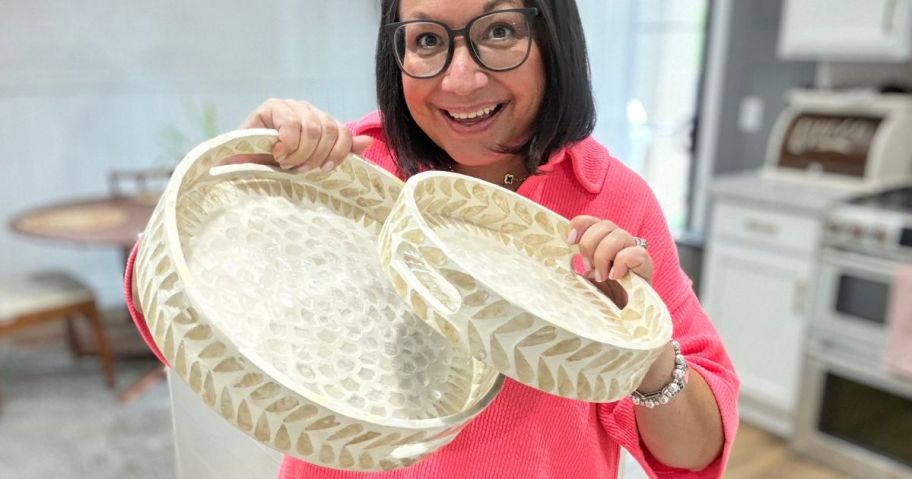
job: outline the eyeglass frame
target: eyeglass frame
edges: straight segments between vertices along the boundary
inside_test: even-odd
[[[496,10],[479,15],[470,20],[462,29],[452,29],[446,24],[438,20],[423,19],[403,21],[386,24],[383,28],[392,38],[392,53],[401,72],[410,77],[417,79],[429,79],[438,76],[446,71],[451,63],[455,52],[456,38],[460,36],[464,38],[470,54],[475,63],[484,69],[495,72],[505,72],[521,67],[526,61],[531,51],[531,44],[535,35],[531,34],[534,29],[535,18],[540,14],[539,9],[534,7],[519,8]],[[490,68],[481,60],[474,43],[469,36],[469,32],[476,21],[487,16],[507,12],[518,12],[523,14],[530,27],[530,36],[525,56],[515,66],[501,69]],[[403,60],[396,51],[396,33],[400,27],[412,23],[431,23],[441,26],[448,34],[448,45],[447,58],[439,71],[431,75],[423,76],[414,75],[406,71],[402,63]]]

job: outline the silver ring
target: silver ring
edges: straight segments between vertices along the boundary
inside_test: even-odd
[[[646,239],[639,237],[634,237],[635,245],[635,246],[640,247],[641,247],[648,250],[648,243]]]

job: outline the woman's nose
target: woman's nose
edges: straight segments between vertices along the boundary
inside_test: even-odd
[[[444,74],[441,87],[445,92],[463,96],[471,94],[485,86],[488,81],[488,74],[476,63],[469,50],[469,45],[464,41],[456,43],[451,62]]]

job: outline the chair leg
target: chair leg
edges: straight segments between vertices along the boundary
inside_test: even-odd
[[[94,331],[97,351],[105,377],[106,383],[110,388],[114,388],[115,384],[114,367],[111,350],[104,329],[100,314],[94,302],[88,305],[84,311]]]
[[[75,318],[69,316],[65,321],[67,341],[70,351],[74,358],[79,358],[85,355],[85,351],[83,349],[79,339],[77,330],[76,329]]]

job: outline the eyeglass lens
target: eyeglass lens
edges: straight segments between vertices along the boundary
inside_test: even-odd
[[[531,29],[527,17],[522,12],[508,11],[485,14],[470,22],[468,40],[482,66],[491,70],[506,70],[517,67],[526,59],[531,43]],[[427,21],[418,21],[401,24],[395,31],[395,50],[401,67],[407,74],[418,77],[429,77],[440,73],[446,66],[451,50],[449,33],[443,25]]]

